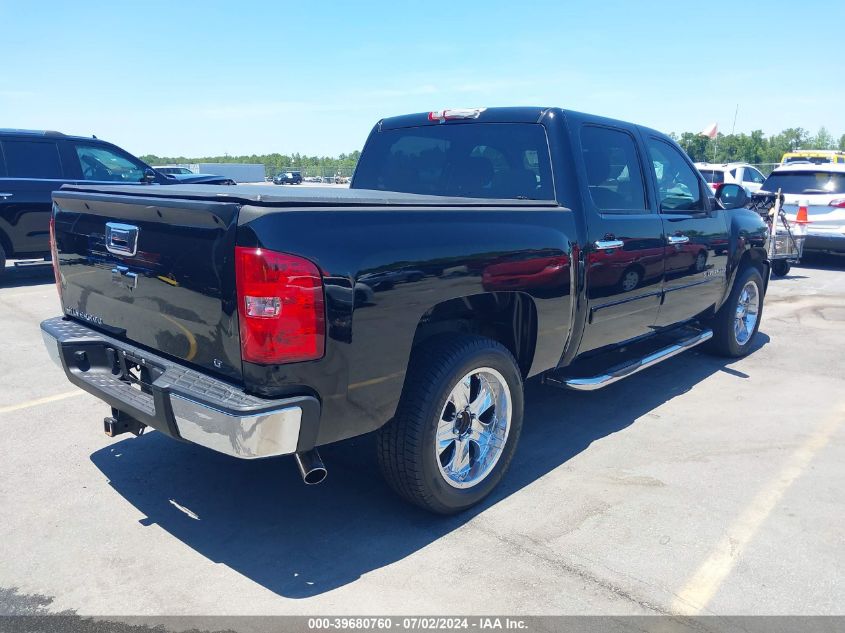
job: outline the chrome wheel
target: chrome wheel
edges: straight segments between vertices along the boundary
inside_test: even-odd
[[[476,485],[488,476],[499,460],[504,451],[511,425],[512,406],[510,389],[501,373],[489,367],[483,367],[466,374],[451,391],[439,419],[435,440],[435,452],[440,473],[447,483],[456,488],[468,488]]]
[[[740,345],[745,345],[751,337],[757,323],[760,302],[757,284],[752,281],[748,281],[743,287],[740,293],[737,304],[734,325],[734,335],[736,342]]]

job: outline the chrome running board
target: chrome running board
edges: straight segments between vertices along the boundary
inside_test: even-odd
[[[713,335],[713,330],[707,329],[698,332],[694,335],[680,340],[664,348],[660,349],[641,358],[614,367],[599,375],[587,377],[570,377],[558,375],[552,373],[543,377],[544,383],[569,389],[584,391],[591,391],[600,389],[666,360],[709,340]]]

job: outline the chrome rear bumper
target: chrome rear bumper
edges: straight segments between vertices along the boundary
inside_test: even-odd
[[[41,322],[42,335],[48,353],[73,384],[96,396],[114,408],[172,437],[194,443],[234,457],[249,459],[286,455],[313,448],[321,407],[315,397],[303,396],[274,400],[255,397],[229,383],[103,334],[75,321],[55,318]],[[129,364],[144,367],[148,382],[140,384],[129,379],[126,368]]]

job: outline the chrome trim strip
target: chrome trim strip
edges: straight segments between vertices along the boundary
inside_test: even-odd
[[[63,368],[59,350],[59,344],[57,339],[47,332],[42,329],[41,330],[42,337],[48,354],[51,359],[59,368]]]
[[[602,388],[630,376],[679,354],[712,338],[713,332],[709,328],[690,338],[686,339],[646,356],[631,364],[627,365],[609,373],[591,377],[565,379],[558,384],[573,390],[590,391]]]
[[[252,415],[235,415],[220,411],[181,395],[173,393],[170,398],[173,412],[180,436],[184,439],[228,455],[245,459],[252,459],[290,454],[296,452],[300,430],[302,410],[298,405]]]

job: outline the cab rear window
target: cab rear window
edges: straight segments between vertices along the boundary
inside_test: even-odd
[[[845,173],[834,173],[823,171],[789,171],[787,172],[774,172],[766,179],[762,186],[763,190],[773,193],[779,189],[786,194],[840,194],[845,193]]]
[[[541,125],[521,123],[464,123],[394,129],[374,133],[369,140],[357,167],[353,183],[354,188],[393,191],[420,194],[481,198],[555,200],[546,130]]]

